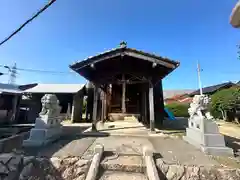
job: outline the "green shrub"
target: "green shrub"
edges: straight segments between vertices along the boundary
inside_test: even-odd
[[[165,105],[166,108],[174,114],[174,116],[179,117],[187,117],[189,116],[188,112],[189,104],[183,103],[173,103]]]
[[[227,120],[227,114],[235,109],[237,104],[239,104],[240,98],[240,88],[238,87],[231,87],[233,88],[225,89],[221,90],[215,93],[211,96],[211,111],[213,115],[215,118],[219,118],[219,116],[225,120]]]

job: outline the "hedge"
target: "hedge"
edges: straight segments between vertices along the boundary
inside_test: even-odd
[[[188,111],[188,107],[189,109],[190,105],[186,103],[173,103],[165,105],[166,108],[174,114],[174,116],[179,117],[187,117],[189,116]]]

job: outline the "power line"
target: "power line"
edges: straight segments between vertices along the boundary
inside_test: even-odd
[[[28,68],[30,69],[24,68],[16,68],[17,71],[23,71],[35,73],[43,73],[56,74],[60,74],[64,75],[69,74],[75,74],[74,72],[70,72],[58,71],[45,70],[37,69],[32,69]],[[10,66],[5,65],[0,65],[0,67],[1,67],[8,69],[11,73],[12,69]]]
[[[33,20],[43,12],[55,2],[57,1],[55,0],[51,0],[47,3],[49,4],[47,4],[36,13],[29,19],[25,22],[17,29],[2,41],[1,40],[0,46],[7,42],[9,40],[15,35],[19,32],[21,31],[21,29]]]
[[[60,74],[71,74],[74,72],[70,72],[56,71],[42,70],[36,69],[29,69],[21,68],[17,68],[17,70],[23,71],[34,72],[45,73]]]

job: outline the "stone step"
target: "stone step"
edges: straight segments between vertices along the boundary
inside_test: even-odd
[[[120,156],[112,157],[105,157],[101,163],[101,166],[104,170],[109,171],[107,170],[114,171],[120,171],[138,173],[142,173],[146,172],[146,167],[142,156],[130,155],[118,155]]]
[[[103,171],[100,176],[99,179],[100,180],[148,180],[148,179],[145,174],[141,173],[126,172],[118,171]]]

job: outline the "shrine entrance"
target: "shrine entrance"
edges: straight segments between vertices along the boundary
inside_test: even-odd
[[[92,120],[95,124],[99,120],[103,120],[108,119],[113,120],[123,120],[129,116],[133,116],[140,121],[147,125],[150,125],[150,130],[154,132],[154,127],[156,122],[160,124],[163,122],[164,110],[162,86],[162,79],[168,74],[178,67],[179,63],[174,61],[151,54],[129,48],[127,48],[126,43],[122,42],[119,47],[92,57],[90,57],[83,61],[78,62],[70,66],[75,71],[84,77],[89,80],[88,91],[87,113],[89,113]],[[93,129],[95,128],[93,124]]]

